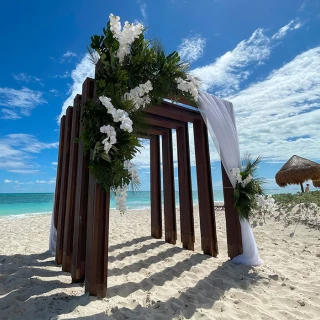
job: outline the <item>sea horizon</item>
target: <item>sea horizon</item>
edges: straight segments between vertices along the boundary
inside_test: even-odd
[[[37,192],[32,192],[24,193],[21,192],[17,193],[0,193],[0,217],[12,216],[16,216],[38,214],[51,213],[53,208],[54,192],[45,192],[41,193]],[[150,208],[150,191],[128,191],[127,204],[128,209],[143,209]],[[269,195],[283,193],[295,193],[299,190],[283,189],[266,189],[265,193]],[[222,190],[214,190],[214,203],[223,203],[224,201]],[[198,190],[192,191],[194,205],[198,205]],[[110,206],[111,209],[116,209],[114,195],[111,193]],[[177,190],[175,196],[176,202],[176,206],[179,207],[179,193]],[[162,203],[163,201],[163,194],[162,196]]]

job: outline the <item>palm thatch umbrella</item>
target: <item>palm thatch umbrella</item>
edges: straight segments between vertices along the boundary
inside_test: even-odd
[[[289,184],[300,184],[302,193],[304,191],[302,183],[309,180],[320,180],[320,164],[298,156],[294,155],[288,160],[275,176],[275,180],[280,187],[284,187]]]
[[[313,181],[313,186],[319,188],[320,186],[320,180],[313,180],[312,183]]]

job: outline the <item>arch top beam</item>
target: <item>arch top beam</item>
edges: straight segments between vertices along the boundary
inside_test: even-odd
[[[185,122],[179,121],[176,120],[165,116],[160,116],[153,114],[149,114],[147,112],[145,118],[147,123],[152,126],[155,126],[170,129],[176,129],[185,125]]]
[[[203,119],[202,118],[200,112],[197,110],[189,109],[185,107],[180,106],[176,104],[171,103],[164,101],[159,105],[155,105],[147,109],[146,108],[146,113],[152,114],[153,115],[162,116],[165,114],[166,118],[169,118],[173,120],[184,122],[192,122]]]

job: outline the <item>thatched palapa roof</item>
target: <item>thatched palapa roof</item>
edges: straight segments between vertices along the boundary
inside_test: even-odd
[[[279,186],[284,187],[289,184],[301,184],[308,180],[320,180],[320,164],[304,158],[294,155],[288,160],[275,176],[275,180]]]
[[[313,181],[313,186],[319,188],[320,186],[320,180],[313,180],[312,183]]]

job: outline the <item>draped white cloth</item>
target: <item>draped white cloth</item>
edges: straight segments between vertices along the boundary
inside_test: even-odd
[[[50,233],[49,244],[49,250],[52,255],[55,256],[56,248],[57,231],[54,225],[54,206],[55,201],[53,201],[53,205],[51,221]],[[53,199],[55,199],[55,194],[54,197]]]
[[[235,177],[231,175],[230,170],[241,166],[239,145],[237,131],[233,107],[231,102],[221,99],[207,93],[201,92],[199,94],[199,107],[200,111],[219,154],[223,165],[234,188],[236,184]],[[235,263],[255,266],[263,264],[261,259],[260,259],[255,239],[249,222],[245,219],[240,219],[242,238],[243,253],[232,260]]]

